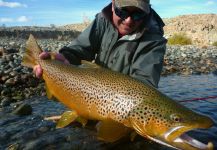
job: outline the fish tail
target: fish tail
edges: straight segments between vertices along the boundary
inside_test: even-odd
[[[39,55],[42,51],[33,35],[31,34],[30,34],[29,38],[26,43],[26,50],[23,56],[22,62],[22,66],[23,65],[27,67],[33,68],[34,66],[39,64],[39,59],[40,61]]]

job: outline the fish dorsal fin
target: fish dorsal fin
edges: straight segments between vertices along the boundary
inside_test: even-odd
[[[61,117],[56,126],[56,128],[62,128],[68,125],[73,122],[77,119],[78,115],[75,111],[67,111],[63,113]]]
[[[97,134],[98,138],[107,142],[114,142],[120,139],[130,133],[131,129],[125,126],[124,125],[112,120],[102,120],[104,121],[100,121],[97,125]]]
[[[102,68],[100,66],[95,63],[89,62],[91,61],[81,60],[81,67],[84,68]]]

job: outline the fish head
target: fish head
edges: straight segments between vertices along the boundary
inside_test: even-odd
[[[206,129],[211,127],[214,123],[212,119],[204,115],[197,113],[178,103],[174,101],[166,99],[162,99],[162,101],[154,103],[155,102],[145,102],[141,104],[134,108],[131,119],[131,123],[136,132],[142,136],[161,144],[170,147],[177,149],[194,150],[210,150],[214,149],[212,143],[205,144],[187,135],[187,132],[196,129]]]

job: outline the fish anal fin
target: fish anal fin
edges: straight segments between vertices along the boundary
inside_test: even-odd
[[[78,118],[78,114],[74,111],[67,111],[63,113],[61,117],[56,126],[56,128],[62,128],[68,125],[73,122]]]
[[[47,82],[46,81],[45,85],[47,97],[49,99],[55,98],[54,97],[50,90]]]
[[[97,133],[98,139],[103,140],[107,142],[114,142],[120,139],[130,133],[131,129],[127,127],[122,124],[112,120],[102,120],[104,121],[100,121],[97,125]]]
[[[81,123],[82,127],[85,127],[88,121],[88,120],[80,116],[78,116],[76,120],[77,122]]]
[[[82,63],[81,67],[84,68],[102,68],[100,66],[95,63],[89,61],[83,60],[81,60],[81,65]]]

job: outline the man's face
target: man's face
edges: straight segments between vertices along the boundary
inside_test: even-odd
[[[138,20],[133,20],[135,19],[131,17],[133,16],[130,16],[124,19],[120,18],[116,13],[117,13],[117,10],[115,14],[115,9],[114,4],[113,2],[112,9],[113,23],[116,28],[118,29],[119,33],[123,36],[129,34],[138,29],[138,28],[141,24],[143,22],[143,18]],[[139,8],[133,7],[126,7],[125,6],[124,11],[130,13],[128,14],[142,13],[142,12]]]

